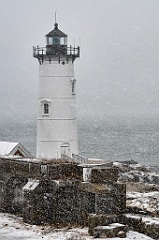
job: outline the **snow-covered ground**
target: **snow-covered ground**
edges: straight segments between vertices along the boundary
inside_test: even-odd
[[[94,238],[90,237],[87,232],[88,232],[88,228],[82,228],[62,229],[58,230],[48,225],[46,226],[39,226],[31,225],[24,223],[20,217],[17,217],[13,215],[4,213],[0,213],[0,240],[53,240],[89,240]],[[151,238],[139,233],[131,231],[127,233],[127,237],[123,239],[128,240],[132,239],[143,240],[149,240],[153,239]],[[120,238],[111,238],[115,240],[118,240],[122,238]]]

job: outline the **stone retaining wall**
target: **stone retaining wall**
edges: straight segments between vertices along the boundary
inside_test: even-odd
[[[4,198],[0,197],[1,208],[5,211],[10,211],[21,212],[24,221],[33,224],[51,223],[61,225],[73,225],[77,224],[83,226],[90,225],[90,214],[94,214],[98,216],[102,215],[112,215],[117,216],[121,214],[125,211],[126,195],[126,189],[125,184],[118,183],[117,180],[118,173],[116,169],[109,167],[92,168],[91,177],[88,182],[83,182],[83,168],[73,163],[60,162],[52,161],[48,162],[46,161],[32,160],[0,159],[0,177],[3,183],[1,185],[1,193],[3,184]]]

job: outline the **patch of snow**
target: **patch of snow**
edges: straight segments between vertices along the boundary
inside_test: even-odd
[[[39,180],[33,179],[29,179],[29,180],[25,186],[24,186],[22,190],[25,191],[31,191],[35,190],[35,189],[39,184]]]
[[[153,218],[155,217],[152,218],[148,216],[147,217],[143,217],[142,219],[142,223],[143,222],[151,224],[156,224],[157,225],[158,224],[159,226],[159,218]]]
[[[118,223],[113,223],[109,225],[111,226],[115,226],[120,227],[125,226],[125,225]]]
[[[0,240],[14,240],[12,239],[21,240],[52,240],[67,240],[71,239],[82,240],[90,240],[94,238],[90,236],[88,234],[88,228],[79,228],[67,229],[69,228],[61,229],[55,229],[49,225],[43,226],[30,225],[23,222],[21,218],[13,215],[4,213],[0,213]],[[131,240],[135,239],[140,240],[151,240],[153,239],[149,237],[139,233],[131,231],[129,231],[126,238],[123,239],[127,240]],[[112,238],[112,240],[121,240],[121,238]]]
[[[127,198],[143,198],[149,197],[153,197],[157,198],[155,197],[159,195],[159,192],[156,191],[154,192],[141,193],[139,192],[128,192],[127,194]]]
[[[139,219],[141,218],[141,215],[135,214],[126,214],[127,219],[128,218]]]
[[[2,156],[9,155],[12,150],[20,143],[17,142],[0,142],[0,156]]]

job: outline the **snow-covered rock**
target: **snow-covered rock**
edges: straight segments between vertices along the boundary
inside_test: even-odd
[[[140,182],[144,183],[153,184],[159,185],[159,177],[158,168],[148,166],[140,164],[131,160],[132,161],[115,162],[114,161],[113,166],[117,168],[119,172],[119,176],[118,180],[122,182]]]
[[[126,204],[128,209],[131,209],[131,212],[136,212],[140,213],[140,212],[149,214],[152,216],[158,216],[159,218],[159,192],[155,191],[157,192],[139,193],[141,192],[127,192],[127,200]]]
[[[155,239],[159,239],[159,218],[147,216],[145,214],[145,216],[137,214],[126,214],[126,217],[128,225],[132,227],[134,231],[135,230],[138,231],[142,233],[144,233],[149,236],[154,238]]]

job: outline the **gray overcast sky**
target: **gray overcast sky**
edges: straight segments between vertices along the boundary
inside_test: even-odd
[[[48,0],[0,0],[0,101],[1,117],[11,116],[17,118],[20,116],[32,118],[36,118],[36,109],[38,78],[38,61],[32,57],[32,46],[40,45],[45,47],[45,35],[54,28],[54,12],[57,11],[57,20],[59,24],[59,29],[69,35],[69,44],[74,44],[74,38],[76,45],[81,45],[81,58],[75,61],[75,76],[77,80],[77,111],[79,116],[85,116],[94,113],[106,116],[115,115],[119,114],[129,116],[145,114],[149,116],[159,114],[159,24],[159,0]]]

